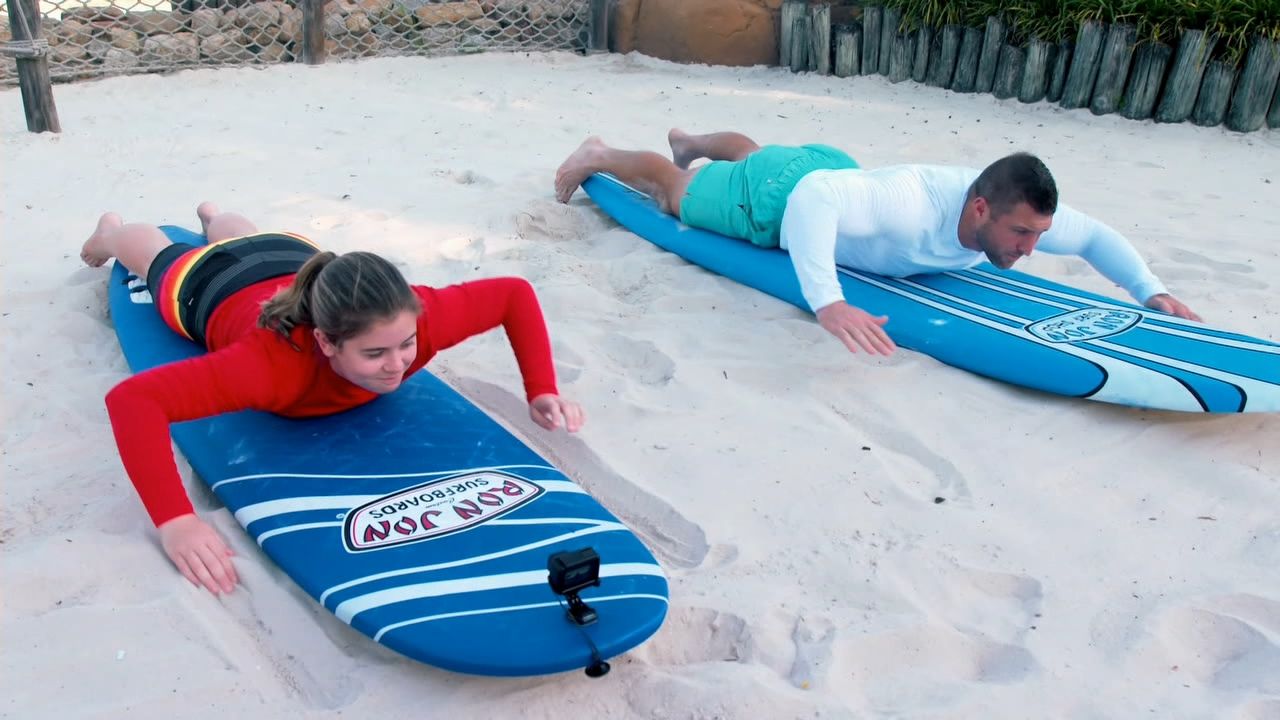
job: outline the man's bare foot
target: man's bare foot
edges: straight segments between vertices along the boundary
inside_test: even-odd
[[[108,234],[123,226],[123,222],[120,216],[113,212],[106,212],[100,218],[94,232],[84,244],[80,255],[83,261],[90,267],[99,267],[105,264],[112,256],[111,252],[107,249],[105,239]]]
[[[211,219],[217,215],[221,214],[220,210],[213,202],[205,201],[198,205],[196,212],[201,222],[202,228],[202,232],[207,235]]]
[[[677,128],[672,128],[667,135],[672,154],[673,163],[682,170],[687,170],[693,161],[702,156],[692,147],[691,136],[687,133]]]
[[[558,168],[555,179],[556,200],[566,204],[584,181],[593,174],[601,169],[599,165],[601,155],[607,147],[599,137],[593,136],[586,139]]]

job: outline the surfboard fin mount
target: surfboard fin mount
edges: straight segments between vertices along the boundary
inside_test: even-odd
[[[592,547],[571,551],[564,551],[553,554],[548,558],[548,581],[553,591],[564,598],[567,604],[566,611],[567,617],[580,631],[591,650],[592,662],[585,669],[585,674],[593,678],[602,677],[610,671],[610,664],[602,658],[584,627],[598,621],[598,613],[581,599],[578,593],[584,589],[599,585],[600,559]]]

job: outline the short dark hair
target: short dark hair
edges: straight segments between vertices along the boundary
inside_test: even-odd
[[[1018,203],[1025,202],[1038,214],[1051,215],[1057,211],[1058,195],[1055,181],[1046,165],[1038,158],[1030,153],[1018,152],[1002,158],[992,163],[984,169],[974,183],[971,191],[973,197],[984,197],[992,209],[993,215],[1001,215],[1013,209]]]

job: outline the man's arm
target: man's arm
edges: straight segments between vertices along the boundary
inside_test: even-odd
[[[874,317],[862,310],[846,303],[836,272],[835,249],[842,210],[840,199],[822,183],[802,180],[789,196],[781,227],[781,244],[789,252],[803,295],[822,327],[839,339],[853,353],[859,347],[871,354],[889,354],[897,347],[882,328],[888,317]],[[861,220],[871,225],[870,213],[866,213]]]
[[[1170,294],[1161,281],[1154,275],[1135,249],[1124,236],[1104,223],[1066,205],[1060,205],[1054,216],[1052,228],[1041,238],[1038,249],[1051,254],[1080,256],[1104,276],[1125,290],[1136,300],[1143,305],[1189,319],[1199,320],[1198,316]]]

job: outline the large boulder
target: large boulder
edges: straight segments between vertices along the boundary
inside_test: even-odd
[[[671,61],[740,66],[777,63],[777,21],[781,0],[619,0],[614,10],[611,47],[616,52],[637,52]]]

